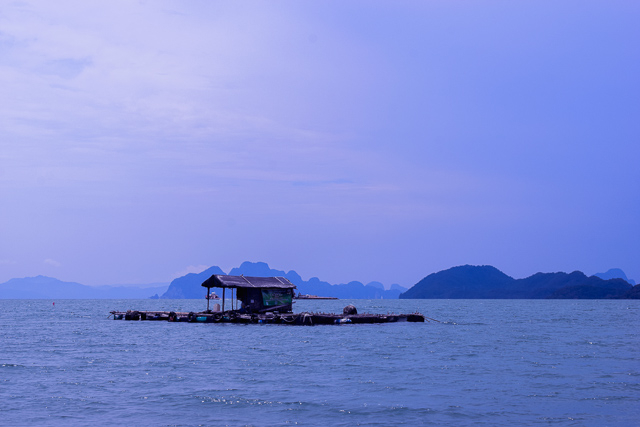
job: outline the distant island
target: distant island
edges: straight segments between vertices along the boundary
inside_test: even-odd
[[[0,299],[145,299],[155,294],[162,293],[167,289],[167,285],[155,284],[143,287],[133,286],[88,286],[73,282],[65,282],[55,278],[40,275],[35,277],[15,278],[0,284]]]
[[[624,279],[620,278],[612,278],[604,279],[596,275],[587,277],[584,273],[577,271],[570,273],[538,273],[523,279],[514,279],[492,266],[478,266],[464,265],[431,274],[420,281],[410,289],[399,296],[400,299],[640,299],[640,285],[633,286]]]
[[[640,299],[640,285],[627,278],[622,270],[615,269],[589,276],[577,271],[570,273],[538,273],[523,279],[514,279],[492,266],[460,266],[428,275],[409,289],[396,284],[387,289],[379,282],[362,283],[357,281],[333,285],[314,276],[305,282],[294,270],[287,272],[270,268],[265,262],[243,262],[240,266],[231,270],[228,274],[262,277],[283,276],[297,286],[297,293],[344,299],[542,299]],[[206,290],[200,285],[213,274],[227,274],[217,266],[213,266],[199,273],[191,273],[173,280],[169,285],[155,284],[142,287],[128,286],[88,286],[72,282],[64,282],[54,278],[43,276],[12,279],[0,285],[0,299],[139,299],[143,298],[182,299],[205,299]]]
[[[333,285],[327,282],[322,281],[315,276],[305,282],[299,274],[292,270],[287,272],[270,268],[266,262],[243,262],[240,267],[234,268],[227,274],[232,275],[241,275],[257,277],[271,277],[276,276],[285,277],[298,287],[296,291],[302,294],[309,294],[324,297],[333,297],[341,299],[397,299],[401,293],[408,289],[394,283],[387,291],[381,282],[371,282],[366,285],[357,281],[353,281],[346,284]],[[213,266],[200,273],[191,273],[176,279],[171,282],[168,290],[159,298],[166,299],[174,299],[191,298],[195,299],[204,298],[205,291],[200,285],[213,274],[226,274],[218,266]]]
[[[175,279],[169,285],[140,287],[132,286],[89,286],[73,282],[65,282],[52,277],[38,276],[12,279],[0,285],[0,299],[148,299],[204,299],[206,291],[200,285],[213,274],[227,274],[215,265],[199,273],[190,273]],[[243,262],[240,266],[231,270],[228,274],[263,277],[284,276],[297,286],[297,292],[325,297],[334,297],[342,299],[397,299],[401,293],[407,291],[407,288],[394,284],[388,290],[379,282],[372,282],[365,284],[355,281],[344,284],[333,285],[314,277],[305,282],[294,270],[288,272],[272,269],[265,262]]]

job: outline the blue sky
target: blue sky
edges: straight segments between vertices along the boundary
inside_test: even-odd
[[[91,285],[162,282],[215,264],[227,271],[248,259],[336,283],[373,280],[410,286],[428,274],[460,264],[490,264],[517,278],[543,272],[580,270],[592,274],[619,266],[632,278],[640,280],[640,169],[640,4],[621,1],[429,1],[245,1],[63,1],[6,1],[0,9],[0,280],[42,274]]]

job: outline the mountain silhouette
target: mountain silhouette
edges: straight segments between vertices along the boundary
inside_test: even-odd
[[[333,285],[314,276],[305,282],[298,273],[292,270],[287,272],[270,268],[268,264],[263,262],[251,262],[245,261],[238,267],[231,270],[230,275],[242,275],[256,277],[270,277],[277,276],[286,277],[297,287],[296,292],[328,297],[336,297],[342,299],[397,299],[402,292],[407,289],[397,285],[392,285],[392,289],[386,291],[380,282],[371,282],[367,285],[356,281],[345,284]],[[225,274],[217,265],[197,274],[191,273],[172,281],[167,292],[160,298],[204,298],[206,291],[200,284],[214,274]]]
[[[613,279],[618,278],[622,279],[626,281],[633,286],[637,285],[635,281],[631,279],[628,279],[624,271],[618,268],[613,268],[604,273],[596,273],[595,276],[605,280]]]
[[[201,286],[204,281],[215,274],[225,274],[218,266],[213,266],[200,273],[190,273],[184,276],[174,279],[170,284],[168,290],[159,298],[166,299],[204,299],[206,296],[207,290]]]
[[[464,265],[431,274],[423,279],[406,292],[400,295],[400,299],[439,298],[462,299],[538,299],[549,298],[560,299],[631,298],[632,292],[632,286],[624,280],[619,278],[604,280],[595,276],[589,277],[578,271],[570,273],[538,273],[523,279],[514,279],[492,266],[478,266]]]
[[[284,276],[297,286],[298,293],[346,299],[388,299],[435,298],[458,299],[463,298],[510,299],[540,299],[544,298],[585,299],[617,298],[640,299],[640,285],[632,286],[633,282],[618,268],[589,277],[578,271],[570,273],[538,273],[523,279],[514,279],[492,266],[460,266],[428,275],[409,290],[394,283],[389,291],[379,282],[362,283],[357,281],[333,285],[314,276],[306,281],[293,270],[287,272],[270,268],[265,262],[243,262],[240,266],[231,270],[229,274],[261,277]],[[215,265],[199,273],[191,273],[173,280],[169,286],[140,287],[126,286],[88,286],[73,282],[65,282],[51,277],[41,276],[12,279],[0,285],[0,299],[127,299],[150,298],[177,299],[204,299],[206,291],[200,284],[214,274],[225,274],[223,270]]]
[[[4,283],[0,284],[0,298],[5,299],[145,299],[150,297],[155,293],[161,293],[166,290],[166,286],[147,287],[143,288],[139,287],[123,286],[88,286],[73,282],[66,282],[50,277],[39,275],[40,276],[21,278],[14,278]]]

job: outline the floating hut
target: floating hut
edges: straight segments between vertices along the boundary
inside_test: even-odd
[[[201,284],[207,289],[206,296],[211,295],[211,288],[222,288],[222,308],[217,302],[211,310],[209,297],[207,300],[207,310],[198,313],[145,311],[112,311],[113,319],[136,320],[164,320],[174,322],[223,323],[266,323],[304,325],[364,323],[424,322],[425,318],[421,313],[403,314],[358,314],[356,307],[349,305],[345,307],[342,314],[305,312],[293,314],[292,307],[296,286],[284,277],[258,277],[214,275]],[[226,296],[227,288],[231,294],[230,308],[226,308]]]
[[[213,275],[200,285],[207,288],[207,294],[210,294],[210,288],[222,288],[223,292],[222,301],[222,311],[225,312],[225,293],[228,288],[231,292],[232,310],[239,311],[245,313],[288,312],[292,312],[292,302],[295,286],[287,279],[283,277],[255,277],[220,275]],[[207,310],[209,310],[209,304],[207,304]]]

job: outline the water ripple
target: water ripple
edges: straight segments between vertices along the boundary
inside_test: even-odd
[[[624,301],[480,301],[463,300],[301,302],[296,310],[339,312],[348,303],[380,313],[421,311],[443,323],[303,327],[215,325],[156,322],[131,322],[107,320],[105,314],[114,308],[165,309],[170,305],[181,311],[199,310],[201,301],[56,301],[55,309],[42,301],[1,300],[0,305],[0,339],[4,347],[0,357],[0,411],[5,425],[109,425],[125,421],[133,424],[167,426],[228,425],[344,425],[470,425],[503,426],[548,424],[629,426],[639,420],[640,372],[637,356],[639,303]],[[29,310],[34,316],[18,319],[11,314]]]

